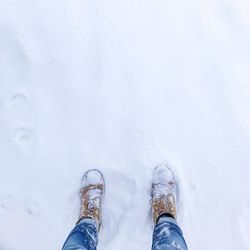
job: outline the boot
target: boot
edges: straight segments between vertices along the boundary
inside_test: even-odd
[[[176,204],[176,182],[175,182],[173,174],[170,168],[165,165],[161,165],[157,167],[156,166],[153,177],[152,192],[152,198],[151,202],[152,206],[152,218],[155,225],[158,221],[159,217],[164,214],[167,214],[171,216],[176,219],[177,217]]]
[[[104,193],[105,184],[104,183],[104,179],[102,173],[99,171],[94,169],[86,172],[83,177],[81,185],[82,187],[80,191],[81,199],[81,206],[79,218],[78,222],[85,218],[90,218],[95,220],[98,226],[98,230],[99,232],[101,227],[102,221],[102,204]]]

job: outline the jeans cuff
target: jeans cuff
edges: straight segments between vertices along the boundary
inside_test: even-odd
[[[164,222],[169,222],[177,226],[178,226],[176,219],[172,218],[173,217],[164,216],[162,218],[161,216],[157,224],[160,224]]]
[[[93,225],[96,229],[98,232],[98,226],[96,220],[95,220],[91,218],[83,218],[82,221],[81,219],[77,225],[81,225],[81,224],[85,223]]]

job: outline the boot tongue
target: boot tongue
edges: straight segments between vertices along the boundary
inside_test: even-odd
[[[101,196],[102,192],[102,191],[97,185],[95,188],[89,189],[87,194],[88,194],[89,199],[92,200]]]
[[[95,205],[94,204],[94,200],[89,200],[88,205],[87,203],[87,208],[90,210],[94,210]]]

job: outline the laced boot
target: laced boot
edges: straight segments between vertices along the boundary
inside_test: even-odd
[[[81,206],[78,223],[79,222],[83,219],[86,218],[90,218],[95,220],[98,226],[98,230],[99,232],[101,227],[102,221],[102,204],[104,193],[105,184],[104,183],[104,179],[102,173],[99,171],[94,169],[86,172],[83,177],[81,185],[82,187],[80,191],[81,199]]]
[[[151,202],[152,206],[152,217],[155,225],[158,221],[159,217],[164,214],[166,214],[170,215],[174,218],[176,219],[177,217],[176,204],[176,185],[173,174],[170,168],[165,165],[161,165],[157,167],[156,168],[154,172],[152,188],[152,198]]]

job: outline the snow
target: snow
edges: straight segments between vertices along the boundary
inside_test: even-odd
[[[78,218],[80,184],[83,173],[89,168],[99,168],[105,176],[106,190],[104,209],[104,224],[100,235],[99,250],[128,249],[134,250],[151,249],[152,225],[150,214],[150,192],[153,170],[156,165],[168,162],[175,174],[179,184],[179,201],[178,220],[190,249],[197,250],[236,249],[249,250],[250,201],[249,197],[250,127],[250,31],[250,2],[242,0],[179,1],[121,0],[88,1],[84,0],[40,0],[6,1],[0,0],[0,219],[0,250],[60,249],[69,232]]]

